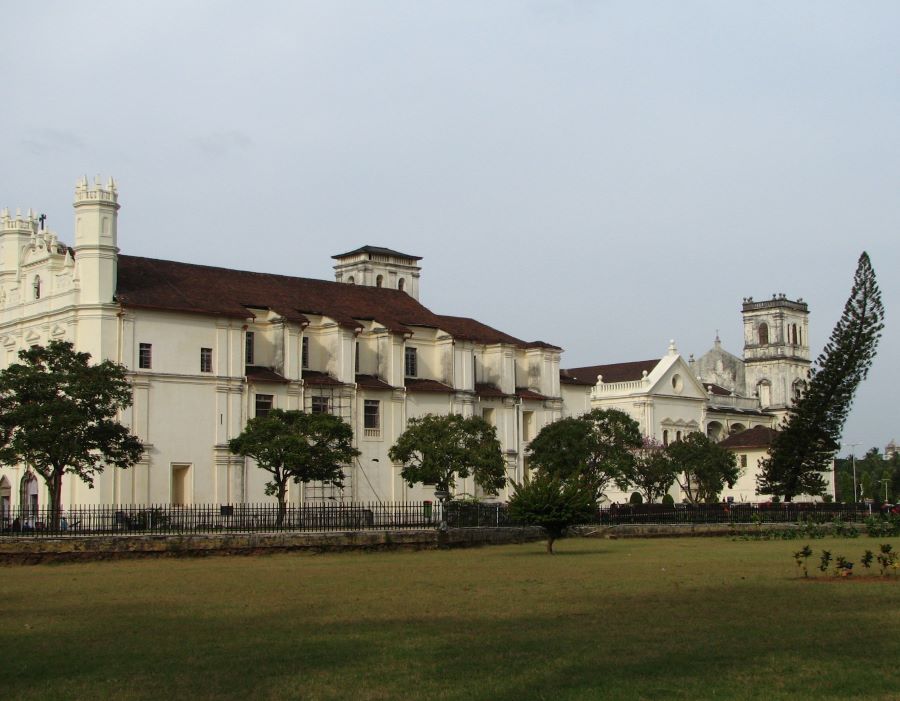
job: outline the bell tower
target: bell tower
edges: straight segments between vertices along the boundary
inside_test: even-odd
[[[368,245],[346,253],[332,256],[338,262],[334,265],[336,282],[394,289],[405,292],[415,299],[419,300],[419,280],[421,267],[417,263],[422,257],[404,254],[387,248]]]
[[[91,187],[85,175],[76,185],[74,205],[75,211],[75,247],[76,275],[80,292],[79,304],[108,304],[112,302],[116,287],[117,269],[117,213],[119,209],[117,189],[114,181],[111,177],[104,188],[98,177]]]
[[[780,421],[786,414],[790,405],[802,394],[810,365],[810,356],[808,336],[808,306],[802,299],[790,300],[783,294],[774,294],[771,300],[754,301],[752,297],[744,299],[742,307],[744,326],[744,361],[747,393],[758,395],[761,408],[775,414]]]

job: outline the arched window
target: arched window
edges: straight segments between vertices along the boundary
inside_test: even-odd
[[[794,402],[798,401],[802,396],[803,392],[805,388],[805,384],[803,380],[798,379],[793,382],[792,387],[792,396]]]
[[[766,323],[761,323],[758,328],[758,333],[759,345],[768,345],[769,341],[768,327]]]
[[[353,276],[349,276],[347,280],[348,284],[352,284],[351,285],[355,284],[355,279]]]
[[[32,518],[36,517],[39,503],[38,500],[38,483],[36,477],[31,471],[26,472],[21,481],[21,497],[20,502],[23,514]]]
[[[680,430],[676,432],[676,442],[681,442],[682,438],[682,433]]]
[[[405,280],[404,278],[400,278],[398,282],[398,290],[403,291],[404,291],[405,285]]]
[[[41,282],[40,277],[36,275],[33,281],[33,298],[36,300],[40,299],[41,295]]]
[[[668,430],[663,430],[662,438],[664,447],[669,445],[669,434]]]
[[[379,274],[376,278],[376,287],[382,287],[383,283],[383,276]]]

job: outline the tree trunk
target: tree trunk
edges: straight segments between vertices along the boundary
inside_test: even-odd
[[[279,483],[277,492],[278,506],[278,512],[276,520],[276,527],[282,527],[286,513],[286,483]]]
[[[548,555],[549,554],[554,554],[553,548],[553,544],[555,540],[555,538],[551,536],[548,535],[547,542],[547,546],[546,546]]]
[[[54,468],[52,472],[49,486],[50,500],[50,515],[49,522],[46,527],[50,530],[55,531],[59,531],[61,512],[61,499],[62,477],[63,471],[58,469]]]

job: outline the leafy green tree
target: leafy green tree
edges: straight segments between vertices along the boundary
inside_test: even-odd
[[[564,418],[545,426],[531,442],[528,450],[531,466],[539,472],[564,481],[578,481],[598,499],[612,481],[626,479],[633,469],[635,461],[634,451],[643,445],[639,425],[627,413],[614,409],[595,409],[581,416]]]
[[[757,492],[763,494],[784,495],[786,502],[799,494],[821,495],[825,490],[826,484],[823,474],[830,466],[831,460],[839,445],[840,436],[857,388],[867,375],[875,354],[883,325],[884,311],[880,293],[868,255],[864,252],[859,259],[850,296],[828,342],[810,372],[804,394],[790,409],[782,428],[773,440],[769,458],[763,461],[762,470],[757,480]]]
[[[266,495],[276,495],[278,503],[277,526],[283,523],[286,511],[286,494],[289,481],[296,483],[319,481],[341,486],[343,482],[343,466],[352,461],[360,452],[352,446],[353,429],[339,417],[325,413],[305,413],[300,411],[273,409],[267,415],[251,418],[242,433],[228,442],[231,453],[254,459],[259,468],[270,473],[272,477],[266,484]]]
[[[676,478],[676,467],[664,446],[650,438],[645,438],[642,447],[634,451],[634,462],[617,481],[617,485],[624,491],[633,486],[643,497],[647,503],[653,503],[662,498],[670,489]]]
[[[514,484],[514,493],[509,502],[508,513],[511,519],[520,523],[542,527],[547,534],[547,552],[552,554],[554,541],[563,537],[571,526],[589,521],[595,513],[596,503],[592,493],[582,488],[579,482],[570,480],[566,481],[545,473],[538,473],[522,484]]]
[[[412,487],[415,483],[434,484],[438,491],[452,492],[456,478],[466,478],[472,475],[476,483],[488,494],[496,494],[506,483],[505,465],[495,428],[480,417],[464,417],[458,414],[430,415],[410,419],[406,429],[389,451],[389,457],[393,462],[402,464],[401,477]]]
[[[719,445],[700,432],[694,432],[688,434],[683,440],[670,444],[666,449],[676,468],[676,479],[691,504],[716,502],[725,485],[732,488],[741,473],[735,455]]]
[[[89,353],[77,352],[71,342],[52,341],[46,346],[36,346],[19,352],[20,363],[12,364],[0,373],[0,462],[9,465],[24,463],[30,466],[43,478],[49,490],[51,528],[58,528],[60,518],[62,481],[65,474],[75,475],[92,488],[95,476],[108,465],[126,469],[139,460],[144,450],[141,441],[120,424],[117,418],[118,412],[132,404],[132,391],[124,366],[108,361],[91,365]]]

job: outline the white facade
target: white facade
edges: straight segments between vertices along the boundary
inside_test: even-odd
[[[263,492],[268,474],[228,451],[227,442],[241,432],[248,419],[269,407],[333,412],[351,423],[361,457],[347,468],[344,490],[320,484],[290,486],[289,500],[391,501],[434,498],[430,489],[407,486],[386,454],[411,418],[429,413],[481,415],[496,426],[511,478],[522,479],[524,447],[541,427],[564,415],[559,366],[561,349],[544,343],[526,343],[466,317],[438,316],[418,303],[419,258],[369,246],[337,257],[336,282],[251,273],[120,255],[117,226],[118,194],[115,182],[89,184],[85,178],[76,187],[74,247],[67,247],[32,214],[0,215],[0,368],[16,362],[21,348],[66,339],[98,361],[108,359],[127,366],[134,389],[134,403],[120,418],[146,445],[142,461],[128,470],[109,468],[96,478],[92,491],[77,479],[64,479],[64,506],[94,503],[196,503],[219,504],[271,501]],[[25,465],[0,468],[0,497],[9,508],[31,499],[46,503],[46,488],[39,478],[36,486]],[[469,479],[457,484],[457,493],[479,494]]]

